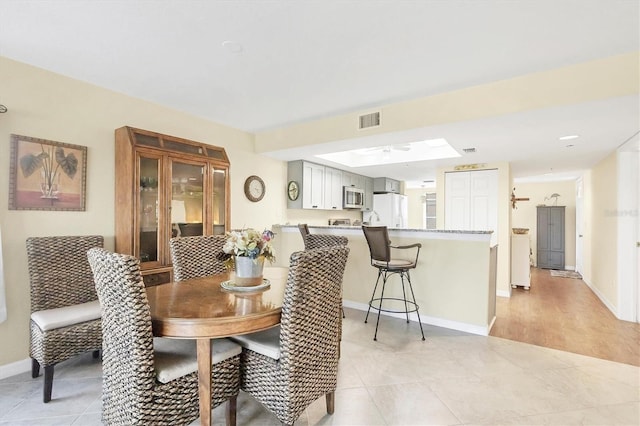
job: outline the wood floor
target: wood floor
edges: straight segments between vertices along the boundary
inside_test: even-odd
[[[532,268],[531,287],[528,292],[521,287],[513,289],[511,298],[498,297],[496,321],[489,335],[503,338],[633,365],[640,366],[640,324],[618,320],[581,279],[551,277],[549,270]]]

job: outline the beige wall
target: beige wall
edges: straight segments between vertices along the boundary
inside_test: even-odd
[[[108,249],[114,247],[114,129],[127,125],[225,147],[231,162],[231,226],[236,227],[248,226],[263,228],[282,222],[286,215],[285,189],[286,183],[286,164],[254,154],[253,135],[143,101],[64,77],[0,57],[0,81],[4,82],[0,96],[9,111],[0,117],[0,224],[2,231],[8,319],[0,325],[0,366],[28,358],[29,288],[24,240],[30,236],[94,234],[104,235]],[[87,193],[86,212],[8,211],[8,204],[10,133],[88,146]],[[266,195],[260,203],[251,203],[243,196],[243,184],[246,177],[253,174],[261,176],[266,183]]]
[[[425,206],[424,195],[428,192],[435,192],[435,188],[425,189],[427,188],[421,188],[417,189],[405,189],[404,193],[407,197],[408,211],[408,227],[414,229],[423,229],[423,220],[425,213]]]
[[[516,198],[529,198],[529,201],[520,201],[516,203],[517,208],[512,210],[512,228],[529,228],[529,233],[534,264],[537,265],[536,249],[537,245],[536,237],[537,227],[537,205],[554,205],[553,200],[544,200],[555,192],[561,195],[557,200],[557,206],[565,206],[565,266],[573,269],[576,265],[575,261],[576,225],[575,221],[576,189],[575,181],[558,181],[556,182],[532,183],[514,183]]]
[[[591,170],[590,191],[591,201],[589,205],[591,223],[586,227],[590,231],[586,238],[590,241],[591,252],[590,261],[590,275],[587,281],[594,290],[615,313],[618,305],[617,260],[617,246],[618,218],[615,213],[617,206],[617,153],[613,152]]]

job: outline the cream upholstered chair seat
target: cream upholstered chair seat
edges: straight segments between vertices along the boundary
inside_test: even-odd
[[[232,339],[238,343],[243,347],[278,361],[281,355],[280,342],[280,326],[277,326],[270,329],[246,335],[234,336]]]
[[[85,322],[101,318],[101,314],[99,300],[68,306],[60,308],[48,309],[31,313],[31,320],[35,322],[42,331],[47,331]]]
[[[191,373],[197,372],[197,357],[195,340],[189,339],[181,339],[153,338],[154,358],[154,368],[157,380],[162,383],[168,383],[174,380]],[[235,356],[240,355],[242,347],[228,339],[212,339],[212,364],[220,363]]]

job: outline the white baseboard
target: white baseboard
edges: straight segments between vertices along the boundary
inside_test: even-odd
[[[496,294],[498,297],[503,297],[510,298],[511,294],[511,292],[507,290],[498,290],[497,289]]]
[[[421,323],[460,331],[478,335],[488,336],[490,330],[490,326],[482,326],[443,319],[441,318],[432,317],[421,314]],[[354,309],[366,312],[369,307],[367,304],[345,300],[343,300],[343,306]],[[383,315],[402,319],[407,317],[402,313],[395,313],[381,312],[381,315]],[[409,315],[411,321],[417,322],[417,316],[415,312]],[[372,310],[377,316],[377,311]]]
[[[3,365],[0,365],[0,379],[2,379],[16,375],[26,372],[29,372],[31,368],[31,358],[26,358],[26,359]]]
[[[565,265],[564,269],[567,270],[571,271],[575,271],[576,269],[576,267],[572,265]]]
[[[488,330],[490,332],[495,322],[497,317],[494,315],[489,325]]]
[[[600,300],[610,311],[617,319],[621,319],[616,309],[609,302],[599,290],[593,286],[587,281],[584,278],[582,279]]]

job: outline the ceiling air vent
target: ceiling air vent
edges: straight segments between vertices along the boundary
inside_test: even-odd
[[[362,130],[363,129],[380,126],[380,112],[375,112],[359,116],[359,125],[358,129]]]
[[[476,148],[465,148],[462,150],[466,153],[474,153],[476,152]]]

